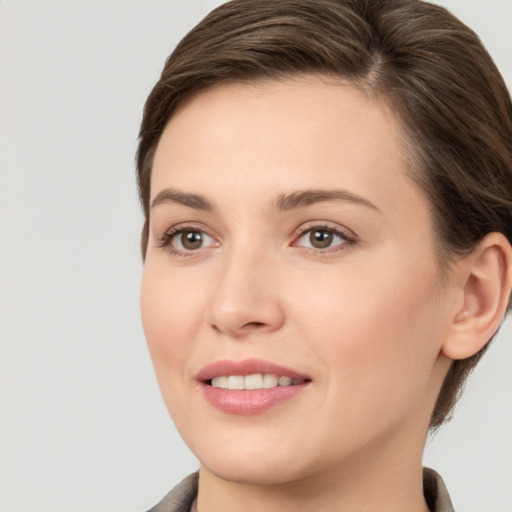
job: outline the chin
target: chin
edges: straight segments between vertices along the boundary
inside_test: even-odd
[[[260,440],[238,438],[234,443],[235,433],[229,442],[204,439],[202,443],[190,447],[205,469],[217,477],[227,481],[248,485],[276,485],[289,483],[304,477],[307,470],[309,457],[303,452],[297,450],[298,443],[293,443],[289,446],[270,443]]]
[[[208,459],[201,465],[218,478],[231,482],[246,485],[266,486],[273,485],[281,485],[290,483],[299,480],[305,476],[298,468],[294,468],[285,463],[280,463],[276,461],[243,461],[238,458],[235,460],[230,458],[222,460],[212,460]]]

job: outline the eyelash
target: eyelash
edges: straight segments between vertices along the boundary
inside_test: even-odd
[[[346,249],[347,247],[355,244],[357,240],[355,236],[346,230],[342,229],[338,226],[335,227],[328,224],[321,224],[312,222],[306,224],[300,228],[291,244],[293,247],[297,247],[297,241],[303,238],[306,234],[314,232],[327,232],[342,239],[342,243],[322,249],[311,247],[303,247],[304,250],[307,250],[317,254],[326,256],[332,253],[338,252]]]
[[[335,237],[343,239],[342,243],[323,249],[317,249],[313,247],[301,247],[305,250],[310,251],[316,254],[325,255],[343,250],[348,246],[354,245],[357,240],[355,236],[340,228],[327,224],[320,224],[311,222],[301,227],[293,236],[292,247],[300,247],[296,243],[308,233],[315,231],[321,231],[330,233]],[[201,248],[194,250],[180,250],[173,247],[172,242],[177,236],[186,233],[199,233],[204,234],[208,237],[214,239],[214,237],[208,234],[205,230],[200,228],[196,225],[186,225],[180,224],[163,233],[158,240],[157,247],[165,249],[173,256],[188,257],[194,256],[201,251]]]
[[[200,251],[200,249],[196,251],[191,250],[189,251],[184,251],[177,249],[172,246],[172,242],[175,237],[184,233],[202,233],[213,239],[214,238],[204,230],[195,225],[181,224],[173,227],[162,234],[158,240],[157,247],[166,249],[170,254],[174,256],[189,257]]]

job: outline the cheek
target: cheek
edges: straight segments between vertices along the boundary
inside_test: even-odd
[[[162,392],[166,389],[166,384],[174,381],[179,382],[185,368],[184,364],[194,346],[198,330],[201,324],[202,298],[194,279],[184,282],[183,278],[164,269],[160,271],[157,266],[146,263],[143,275],[141,289],[141,312],[143,328],[155,370]]]
[[[318,358],[325,369],[324,374],[333,412],[341,409],[334,404],[349,403],[359,421],[368,414],[377,414],[381,417],[398,418],[406,408],[414,407],[416,402],[425,390],[440,349],[441,332],[439,322],[441,311],[435,270],[425,269],[422,276],[415,267],[404,265],[395,266],[401,271],[390,272],[390,266],[386,266],[387,272],[380,272],[377,266],[370,272],[359,272],[355,270],[334,275],[321,286],[317,280],[312,287],[304,284],[302,297],[308,297],[307,305],[301,304],[300,329],[309,340],[315,340],[310,345],[311,355]]]

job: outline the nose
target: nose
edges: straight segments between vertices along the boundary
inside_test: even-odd
[[[235,338],[241,338],[253,333],[266,333],[278,330],[284,323],[284,313],[279,296],[279,288],[276,265],[270,258],[256,252],[241,251],[233,253],[222,263],[207,312],[207,321],[212,328],[219,333]]]

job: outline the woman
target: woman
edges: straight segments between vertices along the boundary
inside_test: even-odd
[[[437,429],[450,414],[466,377],[481,357],[506,313],[512,284],[512,106],[503,79],[474,33],[442,8],[416,0],[236,0],[219,7],[186,36],[171,55],[145,106],[137,161],[140,193],[146,219],[141,246],[145,260],[141,304],[144,329],[164,400],[179,431],[201,463],[199,475],[188,478],[152,511],[306,510],[362,510],[453,511],[440,476],[420,466],[428,429]]]

